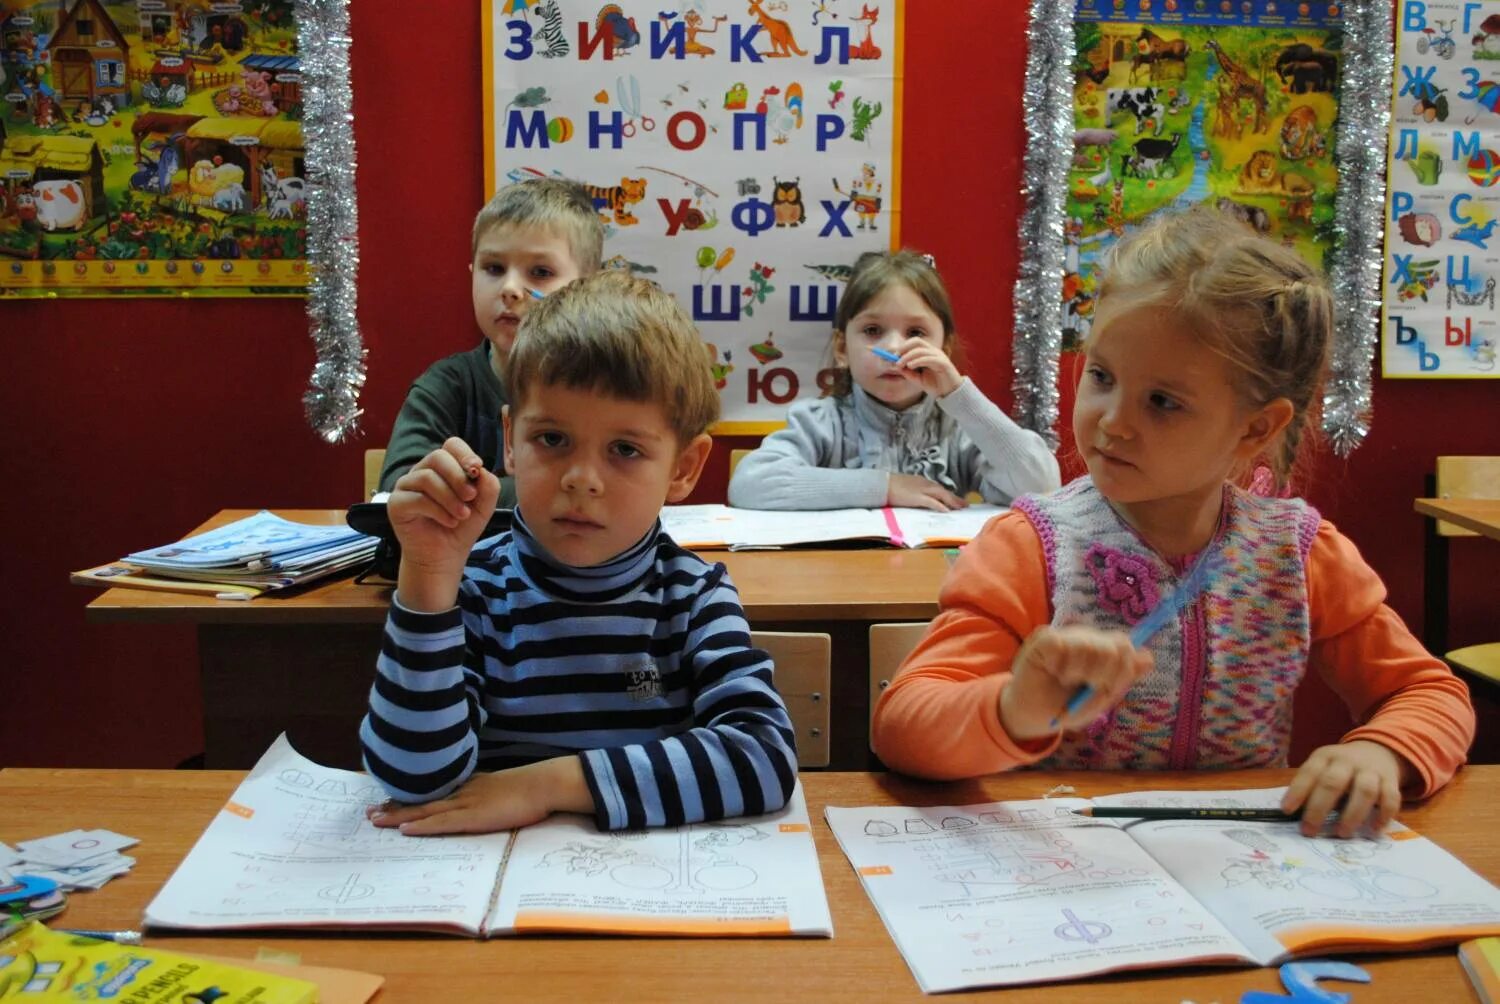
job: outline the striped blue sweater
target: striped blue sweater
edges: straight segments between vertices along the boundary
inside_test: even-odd
[[[391,603],[361,739],[366,768],[397,801],[423,802],[449,795],[477,769],[498,770],[567,754],[580,754],[601,830],[669,825],[774,811],[784,805],[796,781],[794,735],[787,711],[773,685],[771,660],[753,647],[738,595],[722,565],[707,563],[678,546],[656,526],[634,547],[601,566],[577,568],[560,564],[541,548],[517,511],[513,529],[476,545],[460,586],[457,608],[439,613],[416,613]]]

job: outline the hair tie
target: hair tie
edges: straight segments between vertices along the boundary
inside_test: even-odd
[[[924,254],[926,253],[918,255],[927,266],[935,271],[936,267],[935,258],[930,254]]]

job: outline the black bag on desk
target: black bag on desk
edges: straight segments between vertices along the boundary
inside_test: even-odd
[[[377,537],[379,541],[370,571],[362,574],[359,578],[372,574],[395,582],[398,576],[401,552],[400,544],[389,521],[386,502],[357,503],[347,510],[346,524],[358,532]],[[510,528],[512,521],[512,509],[495,509],[479,539],[483,540]]]

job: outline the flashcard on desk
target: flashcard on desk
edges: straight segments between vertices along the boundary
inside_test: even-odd
[[[104,854],[118,851],[138,843],[138,839],[100,829],[90,830],[74,830],[29,841],[20,842],[17,846],[23,859],[29,863],[60,867],[73,865]]]

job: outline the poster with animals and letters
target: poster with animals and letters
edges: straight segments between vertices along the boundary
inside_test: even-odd
[[[1500,2],[1464,0],[1402,0],[1396,7],[1396,51],[1388,171],[1382,311],[1382,373],[1386,377],[1500,378],[1496,365],[1497,325],[1495,285],[1500,272],[1500,234],[1495,234],[1500,208],[1500,15]]]
[[[605,226],[604,268],[626,269],[658,283],[690,311],[723,401],[719,432],[754,434],[777,428],[790,401],[821,394],[836,304],[858,254],[899,246],[903,0],[689,0],[670,6],[580,0],[483,0],[487,190],[533,176],[564,176],[587,185]]]
[[[301,80],[293,0],[0,0],[0,296],[302,295],[307,277]]]
[[[1208,202],[1235,214],[1257,230],[1297,250],[1322,269],[1333,244],[1334,192],[1338,175],[1333,159],[1342,33],[1340,4],[1255,0],[1075,0],[1074,149],[1066,202],[1063,348],[1076,349],[1089,330],[1101,264],[1109,247],[1157,213]]]

